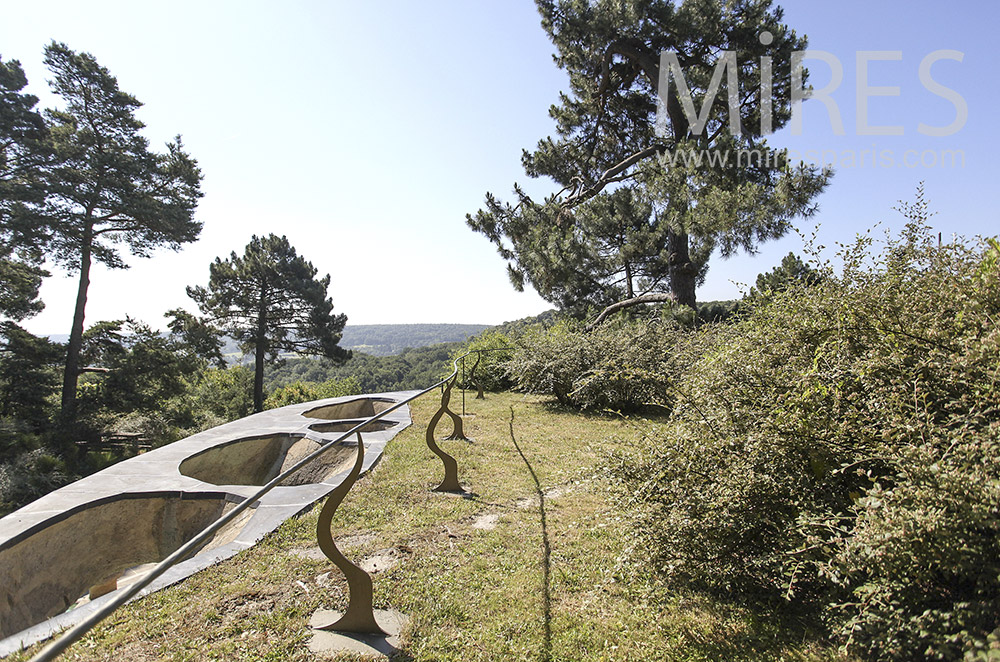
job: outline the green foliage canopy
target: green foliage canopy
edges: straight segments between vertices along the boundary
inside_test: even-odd
[[[11,322],[1,322],[0,327],[0,418],[15,420],[32,432],[41,432],[50,421],[50,404],[48,400],[57,383],[57,367],[64,357],[64,347],[43,338],[34,336]]]
[[[112,413],[151,412],[160,409],[166,401],[183,393],[192,379],[206,366],[206,362],[181,337],[159,333],[147,325],[132,319],[100,322],[85,331],[82,357],[89,367],[102,369],[87,380],[83,392],[92,405],[99,406]]]
[[[45,141],[48,134],[44,121],[35,108],[38,98],[22,92],[28,81],[18,61],[0,61],[0,316],[19,321],[40,311],[43,305],[37,297],[42,278],[49,274],[39,266],[42,256],[39,246],[39,208],[46,195],[41,175],[48,156]]]
[[[467,218],[468,225],[496,245],[517,290],[529,282],[544,299],[572,312],[623,300],[672,300],[695,308],[695,287],[704,277],[711,252],[753,251],[759,242],[785,234],[792,218],[814,212],[813,199],[826,185],[830,173],[788,163],[784,155],[768,147],[762,130],[761,57],[771,58],[773,76],[770,101],[771,130],[781,128],[790,118],[792,52],[805,49],[806,41],[782,23],[783,13],[768,0],[687,0],[677,3],[666,0],[537,0],[543,26],[557,48],[556,63],[570,75],[570,89],[550,111],[558,137],[541,140],[533,152],[524,151],[522,162],[529,177],[548,177],[562,190],[539,203],[515,185],[516,204],[506,203],[487,193],[485,208]],[[694,100],[705,101],[721,52],[736,52],[739,132],[732,131],[724,102],[708,107],[704,130],[697,130],[684,112],[676,84],[665,101],[662,130],[657,129],[657,102],[661,51],[675,52]],[[705,161],[669,160],[679,154],[703,154]],[[747,149],[756,158],[740,160],[736,154]],[[759,37],[765,30],[773,36],[766,46]]]
[[[821,273],[801,260],[798,256],[790,252],[777,267],[766,273],[762,273],[758,275],[754,286],[748,294],[749,299],[761,299],[783,291],[798,284],[811,285],[817,284],[822,281],[823,277]]]
[[[211,266],[208,286],[188,287],[187,292],[211,322],[245,345],[255,355],[254,411],[262,411],[264,403],[263,387],[265,362],[277,362],[282,352],[317,355],[341,362],[351,355],[338,345],[347,317],[343,314],[334,314],[332,300],[326,296],[331,276],[316,279],[317,269],[296,252],[285,237],[271,234],[265,237],[253,236],[240,257],[234,251],[227,261],[217,257]]]
[[[374,356],[355,351],[349,360],[343,363],[311,358],[292,359],[268,372],[267,388],[276,389],[296,382],[319,383],[334,380],[357,379],[361,393],[373,393],[403,390],[421,389],[440,380],[442,376],[451,370],[451,356],[460,345],[456,343],[441,343],[435,345],[406,349],[398,354],[386,356]]]
[[[75,404],[91,265],[96,260],[111,268],[128,268],[116,245],[125,245],[134,256],[149,257],[155,248],[165,246],[177,250],[183,244],[196,240],[203,226],[192,217],[201,194],[201,173],[196,163],[184,150],[179,136],[168,145],[165,153],[154,152],[140,132],[144,125],[135,116],[141,102],[119,88],[116,78],[89,53],[76,53],[63,43],[51,42],[45,49],[45,63],[53,75],[49,86],[66,103],[64,109],[47,111],[54,162],[46,171],[47,256],[80,277],[63,383],[62,406],[64,420],[71,420],[75,414]]]

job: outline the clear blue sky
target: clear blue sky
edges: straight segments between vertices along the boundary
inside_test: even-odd
[[[139,113],[155,146],[179,133],[205,173],[201,240],[177,253],[165,251],[122,272],[95,271],[86,322],[133,316],[160,327],[164,310],[178,306],[194,309],[183,288],[206,282],[210,260],[243,248],[252,234],[281,233],[323,272],[332,274],[331,297],[352,323],[462,322],[495,323],[539,312],[550,307],[533,293],[516,293],[509,285],[503,263],[487,240],[466,228],[465,214],[479,209],[486,190],[508,197],[513,182],[526,180],[520,168],[520,151],[553,131],[546,111],[566,84],[531,0],[394,2],[82,2],[6,3],[0,30],[0,56],[20,60],[43,107],[58,104],[47,92],[41,49],[53,38],[92,54],[146,105]],[[782,130],[771,142],[801,150],[890,150],[900,162],[909,150],[928,161],[944,150],[962,150],[965,167],[839,167],[815,220],[800,224],[808,232],[818,221],[821,244],[844,242],[877,223],[898,229],[902,219],[891,208],[924,181],[941,231],[968,235],[997,233],[998,212],[995,200],[998,90],[995,28],[1000,22],[1000,3],[970,0],[948,6],[929,1],[786,0],[786,22],[809,37],[811,48],[829,51],[843,64],[844,80],[834,97],[842,114],[847,135],[834,135],[823,104],[806,101],[802,136]],[[714,261],[700,300],[738,297],[737,282],[749,282],[802,243],[794,236],[766,245],[757,256]],[[870,62],[869,86],[898,86],[900,95],[870,98],[869,125],[902,125],[903,136],[858,136],[855,118],[856,51],[902,51],[901,59]],[[952,136],[933,138],[918,134],[917,125],[947,126],[956,117],[953,103],[924,89],[917,76],[922,58],[939,48],[963,52],[963,62],[941,60],[931,69],[934,80],[960,95],[969,108],[967,124]],[[76,281],[57,270],[42,288],[47,310],[25,324],[37,333],[67,333]],[[830,77],[824,64],[807,61],[816,88]],[[531,182],[529,192],[548,192],[544,183]]]

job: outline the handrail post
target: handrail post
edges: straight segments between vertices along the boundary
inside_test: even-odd
[[[337,509],[359,477],[364,462],[364,444],[360,431],[357,434],[357,451],[355,464],[347,478],[333,490],[320,512],[317,527],[317,539],[321,550],[344,574],[348,583],[349,601],[347,610],[341,615],[337,613],[336,620],[311,625],[312,629],[367,634],[388,634],[376,621],[373,609],[373,585],[371,577],[362,569],[350,561],[339,551],[332,537],[332,519]]]
[[[450,410],[447,400],[442,405],[443,413],[446,413],[452,419],[453,425],[453,432],[444,439],[448,440],[452,440],[473,441],[464,434],[464,422],[461,416]]]
[[[458,375],[456,370],[453,378],[447,382],[440,407],[431,419],[426,432],[426,443],[429,449],[440,458],[444,466],[445,472],[444,478],[435,491],[448,492],[462,492],[463,490],[458,480],[457,467],[457,461],[438,446],[434,439],[434,431],[440,420],[445,413],[450,413],[448,406],[452,387]]]
[[[482,350],[476,350],[477,358],[472,368],[470,375],[470,379],[477,388],[477,392],[476,399],[485,399],[482,385],[475,377],[476,370],[478,367],[482,358]]]

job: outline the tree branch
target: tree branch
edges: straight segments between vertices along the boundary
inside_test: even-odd
[[[596,319],[585,327],[585,332],[591,332],[609,316],[614,313],[620,310],[638,305],[650,303],[670,303],[676,301],[674,294],[658,292],[645,294],[609,305],[599,314]]]
[[[578,188],[564,201],[567,206],[575,206],[595,196],[606,186],[611,183],[622,179],[619,175],[640,161],[655,155],[664,150],[662,145],[654,145],[630,156],[607,170],[590,186]]]

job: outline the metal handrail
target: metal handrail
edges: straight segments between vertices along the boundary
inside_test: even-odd
[[[278,475],[219,519],[210,525],[155,566],[142,579],[131,585],[112,600],[103,605],[84,620],[70,628],[31,658],[31,662],[46,662],[53,660],[81,638],[90,630],[121,606],[129,601],[173,566],[183,560],[200,546],[212,538],[217,532],[288,477],[336,445],[362,430],[366,426],[437,388],[441,387],[458,375],[459,361],[473,353],[491,351],[496,349],[471,350],[453,360],[453,370],[447,377],[361,422],[306,456]]]

